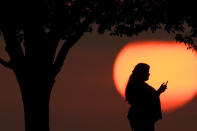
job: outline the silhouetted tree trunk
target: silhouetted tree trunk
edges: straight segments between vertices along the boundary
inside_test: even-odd
[[[54,80],[50,78],[46,72],[39,70],[35,70],[29,71],[32,73],[31,74],[24,76],[22,75],[27,73],[25,69],[21,69],[20,72],[18,70],[14,70],[15,73],[19,84],[20,86],[22,97],[24,107],[25,123],[25,130],[28,131],[40,131],[38,130],[45,131],[49,131],[49,110],[50,96],[51,92],[54,82]]]
[[[39,2],[37,1],[25,2],[27,1],[15,2],[18,5],[17,12],[19,8],[19,13],[11,11],[7,13],[9,14],[4,15],[3,22],[1,20],[0,26],[0,30],[2,33],[5,40],[6,50],[10,58],[10,61],[5,61],[0,58],[0,63],[6,67],[12,69],[15,74],[20,87],[24,107],[25,123],[25,131],[49,131],[49,108],[50,96],[55,80],[55,78],[61,69],[63,65],[65,58],[68,53],[69,49],[76,43],[85,32],[89,32],[90,28],[90,24],[94,22],[96,17],[95,12],[96,14],[97,9],[93,7],[96,5],[88,1],[78,1],[71,9],[70,4],[72,3],[68,2],[66,7],[66,1],[60,1],[56,1],[50,5],[46,5],[47,1],[43,1]],[[60,40],[65,40],[59,52],[56,52]],[[14,16],[20,14],[21,12],[18,23],[15,23],[16,21],[15,17],[9,17]],[[6,12],[10,6],[9,2],[5,4]],[[23,37],[21,42],[19,35],[20,32]],[[89,4],[88,3],[92,6],[89,7],[85,7]],[[14,8],[17,5],[12,4]],[[51,11],[48,12],[49,8]],[[26,6],[21,6],[24,4]],[[58,56],[55,58],[56,54]]]
[[[49,96],[49,91],[47,95],[46,91],[44,92],[39,90],[39,94],[38,91],[34,91],[27,93],[28,92],[23,92],[23,102],[24,106],[25,120],[25,127],[26,131],[36,131],[38,130],[49,131],[49,101],[50,97]],[[40,93],[42,92],[42,94]]]
[[[16,35],[15,28],[10,26],[2,29],[2,30],[6,44],[6,50],[10,57],[10,62],[3,61],[1,58],[0,60],[3,65],[12,69],[15,74],[20,87],[24,107],[25,119],[25,131],[36,131],[40,130],[45,131],[49,131],[49,108],[50,96],[55,80],[55,78],[61,69],[63,65],[66,56],[69,50],[80,38],[83,35],[84,31],[83,29],[87,27],[90,23],[90,19],[86,19],[79,29],[74,35],[67,39],[60,50],[57,54],[57,58],[55,59],[56,50],[58,43],[60,39],[56,37],[52,30],[48,37],[45,36],[41,29],[42,28],[28,26],[24,29],[25,33],[24,32],[25,44],[25,52],[23,51]]]

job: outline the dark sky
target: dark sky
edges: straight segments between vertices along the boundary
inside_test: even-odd
[[[131,131],[128,121],[126,117],[128,109],[128,106],[124,100],[116,90],[112,78],[113,64],[117,54],[124,45],[131,41],[154,40],[172,40],[173,36],[172,36],[160,31],[155,34],[151,34],[150,32],[146,32],[136,37],[129,38],[125,37],[121,38],[117,37],[111,37],[106,34],[102,35],[95,33],[86,33],[70,51],[67,57],[63,67],[56,79],[56,83],[51,96],[50,115],[50,119],[51,131],[127,131]],[[20,131],[24,131],[24,122],[23,107],[19,88],[14,75],[12,71],[0,65],[0,120],[0,130],[5,131],[9,131],[13,130]],[[197,131],[197,98],[194,98],[193,100],[181,108],[171,113],[163,113],[163,120],[156,123],[156,131]],[[2,51],[2,40],[0,44]],[[5,55],[4,53],[0,52],[0,55]]]

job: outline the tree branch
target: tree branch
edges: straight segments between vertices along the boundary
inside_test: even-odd
[[[72,5],[72,9],[70,10],[71,14],[67,15],[64,14],[65,7],[64,4],[65,4],[63,0],[58,0],[60,1],[56,1],[55,6],[55,10],[54,15],[52,19],[52,24],[50,31],[48,35],[48,40],[50,40],[46,43],[50,43],[51,58],[52,59],[54,60],[55,56],[56,49],[58,45],[60,39],[67,30],[68,33],[69,28],[72,26],[76,27],[74,23],[80,19],[80,13],[88,3],[89,2],[88,0],[84,1],[75,1],[74,5]],[[64,16],[65,18],[61,17]],[[68,9],[67,12],[69,12]]]
[[[0,58],[0,64],[1,64],[5,67],[13,69],[12,68],[12,67],[10,63],[5,61],[4,60]]]
[[[54,14],[52,18],[52,21],[51,28],[48,34],[48,39],[47,43],[49,43],[50,49],[50,54],[49,59],[53,61],[55,64],[55,60],[56,50],[58,46],[59,42],[62,37],[64,37],[64,34],[70,34],[69,29],[72,27],[76,27],[76,22],[78,22],[80,21],[81,13],[88,4],[89,1],[88,0],[80,1],[75,1],[73,5],[70,5],[73,7],[69,9],[67,4],[67,10],[66,12],[71,12],[71,14],[65,14],[65,6],[64,7],[65,1],[62,0],[56,1],[54,9]],[[68,40],[64,45],[66,44],[67,47],[62,47],[64,48],[68,48],[66,49],[69,50],[76,42],[73,42],[73,44],[67,44],[72,42]],[[66,38],[69,39],[77,39],[77,40],[82,36],[78,34],[79,38],[73,38],[75,37],[70,38]],[[63,38],[63,39],[67,39],[65,38],[67,37]],[[81,24],[84,25],[84,24],[85,23]],[[70,45],[71,47],[68,47]],[[65,17],[62,17],[63,16]],[[53,67],[52,68],[53,70]],[[53,71],[52,72],[53,74]]]
[[[69,38],[63,45],[58,54],[56,59],[54,63],[53,74],[54,77],[58,74],[61,69],[62,66],[64,62],[65,58],[68,53],[69,49],[78,41],[85,32],[85,28],[86,30],[90,24],[91,23],[93,22],[93,16],[89,16],[91,17],[86,18],[82,24],[75,30],[77,30],[76,34],[70,37]]]
[[[13,66],[19,65],[21,64],[21,60],[23,60],[24,56],[22,49],[17,37],[15,28],[13,26],[9,25],[5,25],[1,27],[1,30],[3,34],[5,40],[6,48],[7,53],[8,53],[11,60],[10,60],[13,64]],[[4,63],[3,60],[1,62],[5,64],[6,65],[7,65],[4,60]]]
[[[57,57],[54,63],[53,70],[53,77],[55,77],[59,72],[60,71],[65,59],[66,55],[67,55],[70,48],[79,40],[83,33],[81,31],[77,36],[73,37],[70,37],[69,40],[66,41],[63,45],[57,56]]]

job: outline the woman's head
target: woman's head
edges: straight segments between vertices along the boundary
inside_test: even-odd
[[[142,63],[140,63],[136,65],[130,77],[127,85],[125,94],[127,102],[129,100],[129,96],[131,96],[130,91],[131,93],[131,89],[135,89],[133,88],[137,86],[135,85],[140,82],[140,83],[145,81],[148,80],[149,76],[149,72],[150,66],[148,64]],[[131,104],[130,102],[132,101],[129,101],[130,105]]]
[[[149,72],[150,66],[148,64],[142,63],[138,63],[140,64],[137,64],[132,72],[132,73],[133,78],[135,78],[135,80],[145,81],[149,79]]]

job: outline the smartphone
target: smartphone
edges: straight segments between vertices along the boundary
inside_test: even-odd
[[[167,86],[168,81],[166,81],[165,85]]]

